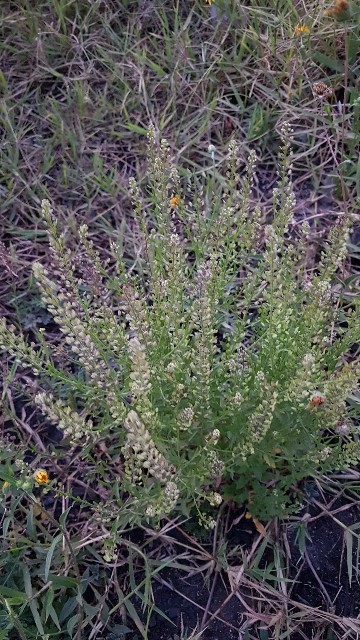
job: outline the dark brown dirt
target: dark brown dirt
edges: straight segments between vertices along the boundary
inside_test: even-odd
[[[308,504],[299,518],[307,521],[307,537],[304,549],[300,551],[296,536],[296,527],[289,526],[287,533],[291,557],[288,577],[296,582],[288,590],[289,598],[298,604],[299,610],[303,604],[341,617],[358,618],[360,611],[360,586],[356,569],[357,542],[354,538],[352,557],[353,569],[351,584],[349,580],[344,527],[353,527],[360,523],[360,500],[354,504],[345,495],[335,501],[331,495],[321,496],[310,482],[311,492]],[[167,569],[161,572],[160,579],[154,581],[153,590],[155,605],[170,619],[167,620],[158,613],[153,613],[149,626],[148,640],[172,640],[181,636],[181,630],[188,633],[199,627],[207,608],[207,620],[226,600],[230,591],[229,583],[225,574],[218,574],[210,596],[214,573],[206,584],[202,573],[190,577],[173,569]],[[221,611],[216,619],[210,623],[201,636],[203,640],[238,640],[243,636],[239,628],[246,620],[246,612],[234,594]],[[228,550],[238,544],[248,550],[258,534],[253,526],[243,519],[230,531]],[[315,626],[306,622],[291,635],[292,640],[312,639]],[[265,569],[272,557],[270,546],[262,558],[259,568]],[[256,604],[251,602],[250,593],[241,585],[241,594],[256,610]],[[262,638],[261,629],[254,625],[252,632],[254,638]],[[136,632],[126,636],[126,640],[140,640]],[[346,637],[355,640],[359,637],[355,633]],[[328,637],[324,628],[324,635],[316,636],[323,639]],[[342,638],[342,631],[334,627]]]
[[[353,505],[343,496],[329,506],[330,496],[325,500],[318,496],[315,502],[310,503],[307,513],[311,517],[307,527],[309,539],[306,541],[305,552],[301,554],[295,540],[294,531],[289,535],[292,555],[291,579],[297,579],[292,592],[292,598],[312,607],[318,607],[323,610],[330,610],[338,616],[357,618],[360,612],[360,593],[359,574],[356,568],[358,547],[357,538],[353,535],[352,546],[352,572],[351,581],[349,576],[346,537],[346,531],[345,527],[353,529],[355,534],[360,534],[360,500]],[[324,512],[321,508],[321,503],[328,513]]]

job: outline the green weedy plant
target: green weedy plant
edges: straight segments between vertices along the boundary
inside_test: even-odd
[[[289,232],[295,200],[291,184],[291,130],[284,124],[279,165],[279,183],[273,194],[273,220],[262,226],[259,207],[251,208],[250,198],[256,160],[255,153],[250,154],[246,177],[240,186],[237,144],[230,144],[225,188],[210,194],[190,179],[182,189],[178,172],[170,160],[169,147],[163,139],[158,145],[153,128],[148,135],[149,176],[147,198],[143,197],[134,178],[129,182],[139,232],[135,260],[117,255],[116,265],[103,265],[85,226],[80,227],[77,250],[68,249],[48,201],[42,201],[42,212],[49,236],[50,258],[46,267],[36,262],[33,272],[43,301],[61,330],[67,360],[58,362],[56,353],[40,334],[38,344],[28,344],[22,334],[1,320],[0,343],[22,367],[30,367],[42,385],[33,400],[47,417],[61,429],[71,446],[81,445],[81,453],[96,472],[96,442],[106,438],[110,454],[124,463],[109,466],[106,477],[111,491],[102,519],[115,529],[119,518],[134,522],[192,510],[206,527],[214,526],[213,509],[225,499],[247,504],[252,516],[267,519],[298,509],[298,481],[318,473],[347,467],[360,459],[356,405],[346,402],[359,377],[360,363],[346,355],[360,336],[359,297],[353,296],[346,309],[336,275],[344,260],[352,216],[346,212],[331,230],[317,266],[308,274],[305,261],[308,227],[306,221],[297,240]]]

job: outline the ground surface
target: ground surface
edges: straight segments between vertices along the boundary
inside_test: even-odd
[[[357,563],[357,540],[355,539],[350,553],[353,570],[350,585],[349,570],[349,558],[345,530],[351,528],[356,532],[360,521],[360,501],[353,503],[344,497],[335,499],[329,494],[321,495],[314,484],[311,498],[301,514],[301,521],[306,522],[307,534],[304,548],[298,540],[295,526],[287,527],[289,573],[287,577],[295,582],[289,588],[287,596],[288,606],[299,612],[304,607],[330,613],[334,616],[357,619],[360,608],[360,587],[355,567]],[[247,584],[243,584],[231,594],[231,588],[226,570],[219,571],[214,582],[214,573],[206,578],[203,573],[191,575],[171,569],[165,569],[154,582],[153,592],[155,604],[171,621],[166,620],[156,612],[152,615],[149,626],[148,640],[168,640],[185,629],[190,630],[200,627],[201,621],[206,629],[201,637],[207,640],[238,640],[240,628],[248,618],[254,603],[250,595],[258,595]],[[238,553],[231,558],[234,565],[239,567],[241,560],[239,549],[249,549],[258,535],[254,526],[243,518],[231,528],[228,537],[229,547],[238,545]],[[291,640],[300,640],[306,637],[311,638],[315,624],[293,625]],[[271,562],[271,551],[264,554],[260,567],[264,572]],[[136,632],[128,637],[132,640],[140,638]],[[216,616],[206,627],[206,623],[215,612]],[[254,632],[259,631],[259,625],[254,625]],[[346,637],[357,638],[355,633]],[[281,611],[281,602],[276,604]]]
[[[45,235],[39,217],[40,198],[49,196],[67,234],[78,224],[88,222],[93,239],[105,258],[109,256],[109,239],[132,245],[134,231],[128,187],[129,176],[144,181],[147,127],[151,121],[170,142],[172,158],[199,176],[223,171],[227,145],[234,136],[241,145],[242,172],[250,150],[255,148],[259,157],[254,200],[260,200],[265,215],[271,211],[271,193],[276,181],[275,162],[280,121],[288,120],[295,129],[294,187],[297,198],[292,234],[306,218],[310,225],[308,261],[311,269],[330,226],[359,196],[355,101],[358,95],[359,60],[356,54],[358,35],[355,19],[336,23],[325,15],[330,2],[265,2],[257,1],[234,3],[235,11],[229,14],[226,3],[213,2],[211,7],[204,2],[121,2],[86,2],[58,1],[22,2],[14,0],[0,7],[0,152],[0,267],[5,275],[0,282],[0,313],[23,328],[30,341],[41,326],[52,343],[58,340],[58,328],[43,307],[31,278],[31,264],[39,258],[46,263]],[[149,623],[148,640],[173,640],[207,622],[213,613],[219,612],[200,637],[204,640],[239,640],[238,628],[255,613],[251,637],[268,640],[276,627],[276,618],[286,601],[297,616],[300,627],[289,631],[290,640],[358,638],[359,634],[348,626],[346,631],[330,616],[357,618],[360,607],[358,552],[357,525],[360,520],[359,481],[351,494],[336,488],[337,499],[315,487],[297,521],[269,531],[274,547],[266,546],[257,565],[253,561],[237,591],[230,598],[232,567],[239,567],[260,536],[254,525],[243,517],[228,529],[227,565],[193,574],[168,567],[152,578],[153,602],[171,621],[154,612]],[[18,398],[13,405],[18,444],[25,443],[30,460],[58,445],[62,433],[47,424],[19,391],[20,384],[34,382],[29,372],[15,372],[11,390]],[[344,278],[360,269],[360,220],[353,232]],[[71,477],[73,497],[96,501],[96,492],[82,484],[81,467]],[[342,202],[334,177],[343,158],[347,158],[349,199]],[[328,104],[313,98],[312,83],[324,80],[335,91]],[[128,614],[125,622],[132,630],[122,637],[105,632],[104,640],[137,640],[141,638]],[[42,504],[57,517],[62,513],[62,500],[48,493]],[[22,513],[16,534],[31,541]],[[65,451],[56,470],[66,476],[70,469]],[[300,38],[294,32],[295,24],[307,24],[310,32]],[[2,433],[13,432],[8,414],[0,424]],[[77,525],[79,511],[74,507],[69,516],[70,527]],[[131,591],[123,567],[118,578]],[[343,121],[338,106],[347,94]],[[208,151],[209,142],[215,146],[214,165]],[[306,525],[307,536],[299,539],[299,527]],[[275,582],[281,572],[291,583]],[[137,615],[147,624],[139,602]],[[211,543],[202,543],[206,552],[211,554]],[[96,605],[99,599],[89,594],[89,601]],[[4,379],[10,375],[4,359]],[[307,623],[300,622],[308,606]],[[107,569],[105,585],[113,574]],[[176,538],[170,550],[177,551]],[[24,559],[31,565],[33,554]],[[235,523],[241,513],[231,515]],[[121,626],[124,611],[117,621]],[[329,626],[338,636],[330,635]]]

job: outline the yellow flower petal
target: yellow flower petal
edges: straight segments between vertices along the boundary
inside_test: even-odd
[[[47,471],[44,469],[37,469],[34,474],[34,477],[37,483],[42,484],[47,484],[49,481],[49,477]]]
[[[297,25],[294,27],[295,33],[296,35],[307,34],[311,33],[310,32],[310,29],[304,25]]]

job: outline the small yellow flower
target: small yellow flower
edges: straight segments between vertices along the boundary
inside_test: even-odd
[[[310,33],[310,29],[304,25],[297,25],[294,27],[295,33],[295,35],[308,34]]]
[[[9,488],[9,482],[7,481],[6,480],[3,484],[3,489],[5,490]]]
[[[47,471],[43,469],[37,469],[34,474],[34,477],[37,483],[42,484],[47,484],[49,481],[49,477]]]
[[[170,199],[170,205],[171,207],[175,207],[179,204],[180,198],[177,196],[175,196]]]

